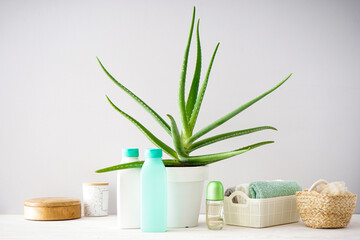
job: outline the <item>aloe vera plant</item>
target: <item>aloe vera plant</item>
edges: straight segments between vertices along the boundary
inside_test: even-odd
[[[185,97],[185,83],[187,71],[190,46],[194,29],[195,17],[195,7],[194,7],[189,35],[185,51],[180,79],[178,94],[178,103],[181,127],[180,129],[175,120],[171,115],[167,114],[168,120],[166,121],[147,104],[114,78],[107,70],[98,58],[97,59],[101,67],[106,74],[112,81],[145,109],[173,139],[173,148],[158,138],[154,134],[138,121],[119,108],[106,96],[110,104],[115,109],[132,123],[155,145],[160,148],[172,158],[170,159],[164,159],[164,164],[168,167],[176,167],[201,166],[213,163],[241,154],[257,147],[272,143],[274,141],[265,141],[257,143],[225,152],[197,156],[190,154],[195,150],[214,143],[228,139],[264,130],[276,130],[276,128],[269,126],[263,126],[229,132],[202,139],[199,139],[212,130],[216,128],[237,115],[281,86],[286,81],[290,78],[291,74],[274,87],[250,101],[240,106],[226,115],[218,119],[209,125],[195,132],[194,129],[202,103],[215,57],[219,46],[219,42],[216,46],[209,64],[207,70],[206,74],[200,87],[202,60],[201,46],[199,32],[199,20],[197,21],[196,32],[196,39],[197,53],[194,73],[187,99]],[[95,172],[105,172],[130,168],[138,168],[142,166],[143,160],[138,162],[126,163],[98,170]]]

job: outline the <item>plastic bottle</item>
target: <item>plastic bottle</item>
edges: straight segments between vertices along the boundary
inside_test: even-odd
[[[167,228],[167,178],[166,169],[162,161],[162,149],[146,149],[145,154],[145,161],[142,167],[141,172],[141,230],[144,232],[166,232]]]
[[[130,169],[126,169],[117,171],[117,212],[118,226],[121,228],[140,228],[140,168],[134,168]],[[122,149],[122,159],[121,163],[129,163],[139,161],[138,157],[139,155],[139,150],[135,148]]]
[[[213,181],[209,182],[207,187],[206,204],[206,222],[208,229],[213,230],[221,230],[223,227],[223,208],[224,202],[223,204],[224,196],[224,191],[222,183],[218,181]]]

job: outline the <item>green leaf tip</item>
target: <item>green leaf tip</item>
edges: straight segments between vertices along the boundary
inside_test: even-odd
[[[188,64],[188,60],[190,48],[192,37],[194,25],[195,15],[195,9],[194,7],[193,13],[190,30],[187,43],[183,60],[182,68],[180,78],[178,96],[178,100],[179,114],[181,122],[182,127],[186,138],[190,137],[191,133],[190,128],[188,122],[188,118],[186,113],[185,94],[185,85],[187,69]]]
[[[213,136],[199,141],[195,142],[188,147],[188,152],[191,152],[195,150],[206,146],[217,142],[226,140],[232,138],[241,136],[264,130],[277,130],[277,129],[271,126],[260,126],[262,127],[258,127],[246,129],[235,131],[225,133]]]
[[[218,48],[220,44],[219,42],[216,46],[209,64],[207,72],[205,78],[203,82],[195,103],[193,109],[190,119],[189,124],[191,130],[193,130],[195,126],[202,102],[204,97],[208,82],[212,67]]]
[[[163,149],[163,151],[171,156],[176,159],[178,158],[177,153],[170,147],[158,138],[153,134],[146,128],[140,123],[135,119],[120,109],[107,97],[107,98],[109,102],[113,107],[116,110],[120,113],[127,119],[137,127],[153,144],[158,147]]]
[[[166,121],[156,112],[147,104],[141,99],[131,91],[114,78],[107,70],[103,65],[99,59],[97,58],[100,65],[103,70],[106,74],[115,84],[132,98],[145,110],[151,115],[166,132],[171,136],[170,127]]]
[[[189,121],[190,133],[191,135],[193,130],[190,124],[190,118],[193,112],[197,97],[199,89],[199,85],[200,81],[202,64],[202,58],[201,47],[199,29],[199,25],[200,19],[198,19],[196,35],[197,49],[196,63],[193,78],[191,85],[190,90],[188,94],[188,98],[186,104],[186,108],[187,120]]]

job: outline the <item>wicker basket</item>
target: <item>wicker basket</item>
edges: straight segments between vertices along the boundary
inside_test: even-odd
[[[313,190],[317,187],[322,184],[327,184],[326,181],[321,180],[313,184],[313,186],[308,190],[301,191],[296,193],[297,207],[302,220],[306,226],[314,228],[339,228],[346,227],[350,221],[356,205],[357,195],[353,194],[343,195],[335,195],[321,194]]]

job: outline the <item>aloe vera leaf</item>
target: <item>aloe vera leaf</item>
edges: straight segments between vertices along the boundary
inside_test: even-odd
[[[142,161],[139,161],[135,162],[125,163],[109,167],[97,170],[96,169],[96,173],[101,173],[113,171],[118,170],[133,168],[141,168],[144,162]]]
[[[197,25],[197,53],[196,64],[193,78],[191,86],[186,104],[186,109],[187,117],[190,118],[195,104],[198,92],[199,85],[201,73],[201,69],[202,63],[201,64],[202,58],[201,47],[199,31],[199,24],[200,20],[199,18]],[[191,127],[190,130],[192,130]]]
[[[260,126],[262,127],[258,127],[241,130],[226,133],[213,136],[194,143],[192,145],[191,144],[187,150],[189,153],[195,150],[208,145],[221,141],[231,138],[240,136],[264,130],[277,130],[277,129],[271,126]]]
[[[184,164],[190,164],[193,162],[202,162],[206,163],[209,161],[217,161],[225,159],[245,152],[249,150],[250,150],[250,148],[248,149],[241,149],[230,151],[212,154],[201,155],[197,156],[192,156],[188,157],[187,162]]]
[[[165,166],[170,166],[168,167],[175,166],[180,166],[182,163],[179,161],[175,159],[176,160],[172,159],[164,159],[162,160]]]
[[[273,141],[266,141],[247,146],[236,150],[225,153],[221,153],[205,155],[200,156],[190,157],[192,160],[185,162],[180,162],[177,160],[163,160],[165,166],[169,167],[184,166],[182,167],[191,166],[202,166],[217,162],[246,152],[260,146],[268,144],[273,143]],[[125,169],[132,168],[141,168],[144,162],[139,160],[138,162],[128,163],[121,164],[101,169],[95,171],[98,173],[102,173],[112,171]]]
[[[199,113],[200,109],[204,96],[205,92],[207,87],[208,81],[215,56],[218,49],[220,43],[218,43],[214,51],[208,68],[207,73],[203,82],[198,96],[197,97],[190,119],[189,123],[191,131],[192,130],[193,130]]]
[[[162,118],[148,105],[127,88],[119,82],[108,72],[99,59],[98,57],[97,59],[98,61],[103,70],[112,81],[124,91],[129,95],[138,103],[148,112],[152,115],[157,122],[162,126],[169,135],[171,135],[171,132],[170,127],[166,121]]]
[[[210,154],[212,155],[212,159],[208,159],[207,160],[206,155],[200,156],[197,158],[188,159],[190,160],[184,163],[187,165],[192,166],[200,166],[209,164],[213,163],[232,157],[248,151],[261,146],[268,144],[274,143],[274,141],[263,141],[265,142],[261,142],[244,147],[228,152],[227,151],[228,155],[221,153],[223,154],[217,157],[216,155],[218,154]]]
[[[191,42],[194,24],[195,16],[195,7],[194,7],[191,26],[187,44],[184,56],[180,80],[178,95],[178,101],[180,118],[181,122],[184,132],[186,138],[190,137],[190,130],[186,113],[185,98],[185,84],[187,68],[188,63],[188,59]]]
[[[289,79],[292,74],[291,72],[291,74],[287,76],[284,80],[271,89],[252,100],[234,110],[223,117],[217,120],[206,127],[200,130],[185,141],[187,146],[205,134],[217,127],[221,125],[238,114],[252,105],[278,88],[286,81]]]
[[[107,95],[106,97],[112,106],[126,118],[136,126],[151,142],[160,148],[162,148],[164,152],[165,152],[173,157],[173,158],[178,159],[177,153],[170,147],[160,140],[147,129],[145,127],[132,117],[118,108],[108,97]]]
[[[145,161],[135,161],[137,162],[126,163],[120,164],[113,166],[97,170],[96,173],[101,173],[113,171],[118,170],[133,168],[141,168],[144,162]],[[179,166],[182,164],[178,161],[174,160],[163,160],[165,166],[170,166],[168,167],[175,166]]]
[[[181,161],[181,159],[188,156],[185,152],[184,149],[179,132],[177,125],[173,117],[169,114],[167,114],[171,122],[171,127],[172,137],[175,148],[176,151]]]

